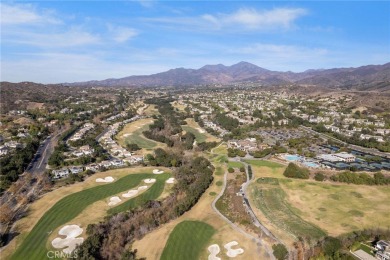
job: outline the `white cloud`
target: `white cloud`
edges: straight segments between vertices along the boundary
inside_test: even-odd
[[[8,37],[3,41],[12,43],[28,45],[44,48],[58,48],[80,46],[84,45],[97,44],[101,42],[100,37],[87,32],[77,28],[72,28],[69,30],[64,32],[54,33],[25,32],[20,32],[10,35],[13,37]]]
[[[121,43],[125,42],[134,37],[138,35],[138,31],[132,28],[117,26],[108,25],[109,30],[112,34],[113,40],[116,42]]]
[[[230,13],[204,14],[200,16],[162,17],[151,18],[143,19],[144,21],[167,25],[171,24],[182,27],[183,29],[190,30],[196,29],[209,30],[217,30],[232,31],[236,32],[240,30],[260,30],[289,29],[293,27],[297,19],[309,13],[307,10],[302,8],[277,8],[270,10],[258,10],[251,8],[240,8],[234,12]]]
[[[270,27],[277,27],[288,28],[292,25],[295,20],[304,15],[307,14],[307,10],[300,8],[277,8],[272,10],[262,11],[258,11],[254,9],[243,8],[232,14],[224,15],[220,15],[219,19],[221,19],[223,23],[228,24],[240,24],[246,27],[256,29],[266,29]]]
[[[54,12],[49,10],[44,10],[39,12],[30,4],[25,4],[11,5],[3,3],[0,3],[1,16],[0,20],[2,26],[7,25],[15,25],[24,24],[28,25],[49,23],[50,24],[58,24],[62,22],[54,16]]]

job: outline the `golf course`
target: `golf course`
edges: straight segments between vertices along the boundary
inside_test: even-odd
[[[127,210],[140,205],[150,199],[157,199],[164,190],[165,181],[171,176],[167,173],[157,175],[150,173],[143,169],[139,169],[139,173],[130,174],[120,178],[114,182],[107,184],[103,184],[73,193],[64,197],[57,202],[47,211],[43,215],[21,243],[18,246],[16,251],[11,257],[11,259],[25,259],[26,254],[31,259],[45,259],[48,248],[46,247],[50,233],[71,221],[86,209],[90,205],[98,201],[106,199],[118,193],[124,192],[141,184],[143,180],[150,178],[156,179],[156,182],[147,190],[139,196],[128,200],[117,206],[110,209],[107,214],[115,213]]]
[[[203,222],[197,221],[183,221],[176,226],[170,235],[168,240],[162,253],[161,260],[180,260],[184,259],[189,260],[198,260],[203,251],[205,251],[211,238],[216,231],[213,227]]]

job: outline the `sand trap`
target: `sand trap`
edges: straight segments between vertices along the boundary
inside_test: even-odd
[[[217,257],[217,255],[220,251],[220,249],[219,245],[215,244],[208,246],[208,250],[210,253],[208,257],[208,260],[221,260],[221,258]]]
[[[171,184],[173,184],[175,180],[175,178],[169,178],[166,182],[166,183]]]
[[[138,186],[138,191],[146,190],[148,187],[149,186],[140,186],[139,188]]]
[[[77,225],[67,225],[65,226],[58,231],[59,235],[67,236],[65,237],[67,238],[62,238],[58,237],[54,239],[53,239],[52,243],[51,243],[53,247],[59,249],[64,248],[62,251],[67,254],[71,254],[74,249],[75,249],[77,245],[82,244],[84,240],[83,238],[77,238],[77,236],[81,235],[83,231],[84,230]]]
[[[108,204],[109,206],[113,206],[121,202],[122,200],[117,196],[113,197],[111,197],[109,202]]]
[[[156,179],[146,179],[145,178],[144,183],[150,184],[151,183],[155,183],[156,181]]]
[[[201,133],[205,133],[206,131],[200,128],[195,128]]]
[[[133,135],[130,133],[126,133],[128,134],[124,134],[123,137],[127,137]]]
[[[237,241],[232,241],[224,245],[225,249],[226,249],[229,251],[225,254],[229,257],[233,258],[240,254],[244,253],[244,250],[241,248],[236,249],[232,249],[231,247],[239,245]]]
[[[133,197],[133,196],[137,195],[139,191],[137,190],[131,190],[126,193],[122,194],[122,197],[127,198]]]
[[[98,178],[97,177],[96,182],[105,183],[113,182],[114,180],[114,178],[110,176],[106,177],[104,179],[102,178]]]
[[[153,174],[161,174],[165,172],[157,169],[154,169],[153,172]]]

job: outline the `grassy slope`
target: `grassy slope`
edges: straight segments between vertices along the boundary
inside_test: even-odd
[[[151,140],[144,137],[142,133],[142,132],[147,130],[149,129],[149,125],[145,125],[140,128],[132,133],[132,135],[125,137],[124,142],[126,144],[134,143],[138,145],[140,148],[151,149],[157,146],[157,142]]]
[[[244,166],[241,162],[231,161],[228,162],[228,167],[236,168],[240,168]]]
[[[156,181],[148,190],[144,192],[140,195],[124,202],[117,206],[112,208],[107,212],[110,214],[114,214],[128,210],[136,207],[145,203],[149,200],[154,200],[158,198],[162,193],[164,189],[165,185],[165,182],[170,176],[171,175],[163,173],[165,174],[155,175],[152,177],[156,179]]]
[[[21,244],[13,255],[11,259],[26,259],[26,255],[30,259],[44,259],[47,251],[45,245],[48,237],[48,233],[60,226],[65,224],[74,218],[83,211],[86,207],[92,203],[110,196],[127,190],[140,184],[141,181],[146,178],[156,178],[156,175],[152,174],[135,174],[126,176],[113,183],[103,185],[77,192],[65,197],[56,203],[51,209],[46,212]]]
[[[311,222],[325,230],[330,234],[335,236],[344,233],[363,228],[388,227],[390,224],[390,219],[387,214],[390,212],[390,188],[387,186],[374,186],[346,184],[332,184],[327,182],[323,183],[311,181],[295,180],[286,180],[280,182],[281,186],[288,195],[288,202],[295,207],[301,210],[297,213],[304,219]]]
[[[206,137],[205,135],[199,132],[200,131],[188,125],[183,125],[181,126],[184,131],[189,132],[195,135],[196,141],[199,143],[205,142],[207,138]]]
[[[189,260],[198,260],[202,252],[207,246],[208,242],[216,231],[215,231],[213,227],[203,222],[197,221],[183,221],[176,226],[170,235],[163,252],[160,260],[180,260],[184,259]]]
[[[309,236],[313,238],[319,238],[326,235],[321,229],[304,220],[296,213],[298,209],[292,207],[288,202],[286,198],[286,194],[279,184],[279,180],[275,178],[265,178],[256,180],[256,185],[253,185],[252,194],[256,207],[260,209],[269,220],[281,229],[297,237],[300,236],[305,237]]]

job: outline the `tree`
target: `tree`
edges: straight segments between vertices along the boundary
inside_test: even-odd
[[[289,163],[289,164],[283,174],[285,176],[291,178],[308,179],[309,177],[309,170],[305,168],[300,167],[293,163]]]
[[[138,145],[134,143],[129,143],[131,144],[127,144],[126,147],[129,151],[136,151],[141,149]]]
[[[341,248],[342,245],[340,240],[336,238],[328,236],[329,237],[326,237],[323,243],[323,249],[326,255],[330,256],[331,257],[335,255]]]
[[[245,172],[245,167],[240,167],[240,172]]]
[[[314,179],[317,181],[324,181],[326,177],[322,172],[317,172],[315,175]]]
[[[283,244],[272,245],[273,253],[276,259],[281,260],[283,260],[287,258],[288,252],[286,248]]]
[[[231,167],[229,167],[228,170],[229,173],[233,173],[234,171],[235,170]]]

